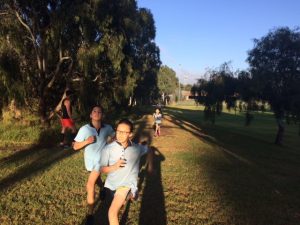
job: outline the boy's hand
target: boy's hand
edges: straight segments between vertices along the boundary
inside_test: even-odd
[[[91,136],[86,139],[88,145],[89,144],[94,143],[96,141],[96,137],[95,136]]]
[[[114,164],[117,169],[120,168],[125,167],[126,163],[126,159],[123,159],[121,158]]]

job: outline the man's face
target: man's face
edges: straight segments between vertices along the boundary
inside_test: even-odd
[[[130,127],[126,124],[120,124],[117,126],[116,133],[116,138],[118,142],[122,144],[123,143],[127,143],[129,140],[132,134],[131,130],[130,132]]]
[[[90,115],[90,118],[95,121],[100,121],[102,118],[102,112],[101,108],[97,107],[94,107]]]

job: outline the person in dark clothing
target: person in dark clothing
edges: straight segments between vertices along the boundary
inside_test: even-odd
[[[76,129],[75,124],[72,118],[72,106],[70,96],[73,93],[69,90],[66,91],[66,96],[63,100],[61,106],[61,119],[60,117],[62,129],[61,132],[61,139],[60,146],[63,147],[68,145],[68,143],[66,140],[66,133],[69,128],[71,131],[71,137],[72,141],[73,141],[76,135]]]

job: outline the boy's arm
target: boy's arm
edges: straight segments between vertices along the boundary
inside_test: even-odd
[[[95,137],[93,136],[88,137],[86,140],[79,142],[75,141],[73,147],[74,150],[79,150],[85,147],[90,144],[95,142]]]
[[[103,173],[110,173],[122,168],[123,167],[125,166],[126,162],[124,159],[119,159],[116,163],[110,166],[102,166],[100,172]]]
[[[126,162],[127,161],[123,159],[119,159],[115,164],[111,165],[109,165],[110,155],[109,153],[110,149],[107,145],[101,152],[101,156],[100,165],[101,165],[100,172],[103,173],[110,173],[115,171],[125,166]]]

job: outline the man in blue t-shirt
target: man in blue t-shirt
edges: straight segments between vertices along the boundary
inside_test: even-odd
[[[101,172],[108,174],[104,185],[113,195],[113,199],[109,209],[108,216],[110,225],[118,225],[118,214],[120,209],[126,200],[127,196],[134,198],[137,194],[137,184],[139,169],[139,165],[141,156],[148,153],[149,170],[153,169],[152,168],[152,150],[145,145],[136,144],[131,142],[130,140],[132,136],[133,124],[127,119],[122,119],[118,124],[116,130],[116,140],[108,145],[102,150],[101,157]]]
[[[102,118],[103,108],[98,105],[93,107],[90,116],[91,120],[90,123],[85,125],[80,128],[77,135],[74,140],[75,142],[73,146],[74,150],[79,150],[84,148],[84,159],[86,170],[90,172],[90,174],[86,185],[87,193],[88,212],[87,221],[91,221],[93,220],[92,216],[94,208],[95,198],[95,183],[99,184],[103,192],[103,187],[100,170],[100,165],[101,151],[107,143],[109,136],[110,138],[114,137],[115,133],[113,129],[110,125],[102,123]]]

